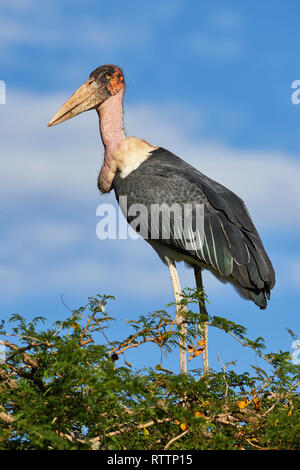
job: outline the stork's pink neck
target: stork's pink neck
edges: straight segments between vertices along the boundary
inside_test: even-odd
[[[100,130],[101,137],[105,150],[104,161],[98,179],[98,186],[102,192],[109,192],[111,188],[112,180],[110,173],[112,162],[112,155],[126,137],[123,126],[123,97],[125,88],[123,86],[120,91],[105,101],[97,110],[99,116]]]

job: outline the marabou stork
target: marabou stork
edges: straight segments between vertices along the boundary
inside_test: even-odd
[[[123,125],[123,97],[125,89],[125,82],[122,70],[115,65],[103,65],[94,70],[87,81],[71,96],[50,121],[48,126],[53,126],[69,119],[85,111],[95,109],[99,115],[101,137],[105,150],[104,160],[98,179],[98,187],[102,193],[109,193],[113,188],[118,202],[121,196],[127,196],[128,206],[141,203],[150,209],[152,205],[165,204],[170,207],[174,203],[192,206],[192,226],[195,214],[194,209],[198,204],[205,208],[201,227],[203,239],[199,246],[191,247],[184,233],[174,236],[174,229],[167,239],[161,236],[162,226],[159,227],[159,235],[154,238],[144,237],[152,246],[169,269],[177,307],[176,322],[181,325],[182,337],[180,347],[180,373],[186,373],[186,347],[184,337],[186,327],[179,302],[181,298],[181,290],[175,264],[176,261],[184,261],[194,268],[197,287],[203,290],[201,268],[210,270],[220,281],[232,283],[242,296],[253,301],[260,309],[265,309],[272,289],[275,283],[275,275],[272,265],[244,202],[230,190],[209,178],[178,157],[162,147],[152,145],[135,137],[126,137]],[[208,371],[207,342],[203,357],[204,371]],[[200,313],[206,314],[205,305],[200,301]],[[207,335],[207,326],[202,326],[202,334]],[[129,223],[133,220],[126,214]]]

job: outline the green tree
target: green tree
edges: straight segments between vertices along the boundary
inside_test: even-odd
[[[5,345],[6,356],[0,365],[0,450],[74,449],[117,450],[147,449],[151,450],[234,449],[299,449],[300,423],[299,379],[300,375],[299,366],[294,364],[288,352],[266,353],[263,339],[249,340],[245,328],[221,317],[209,317],[209,326],[224,331],[231,337],[260,356],[266,367],[251,366],[250,371],[236,373],[234,363],[223,364],[219,357],[220,368],[204,375],[201,367],[186,375],[177,375],[159,365],[138,371],[126,359],[126,353],[129,349],[138,352],[144,343],[152,342],[165,354],[177,349],[181,335],[174,320],[166,310],[157,311],[130,322],[133,333],[121,341],[108,342],[106,332],[113,320],[106,309],[111,297],[99,296],[89,299],[87,305],[74,311],[67,320],[56,322],[51,329],[41,328],[44,318],[38,317],[28,323],[20,314],[11,316],[9,330],[3,322],[0,332],[1,345]],[[196,326],[204,320],[192,308],[204,295],[196,290],[186,290],[182,302],[187,307],[184,320],[187,326],[188,353],[191,360],[203,352],[203,341]]]

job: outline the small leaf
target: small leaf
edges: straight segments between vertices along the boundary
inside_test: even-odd
[[[247,407],[249,403],[249,401],[250,400],[247,399],[237,402],[237,406],[241,409],[243,409]]]
[[[261,402],[258,396],[256,396],[253,400],[253,401],[255,405],[255,409],[258,411],[262,410],[261,409]]]
[[[195,411],[194,414],[194,416],[198,418],[199,417],[205,417],[204,413],[199,411]]]

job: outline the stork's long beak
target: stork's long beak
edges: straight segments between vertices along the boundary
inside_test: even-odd
[[[53,117],[48,124],[48,128],[49,127],[56,125],[65,121],[81,113],[89,110],[94,108],[98,106],[107,99],[107,91],[105,85],[94,78],[90,77],[87,81],[82,84],[82,85],[65,103]]]

